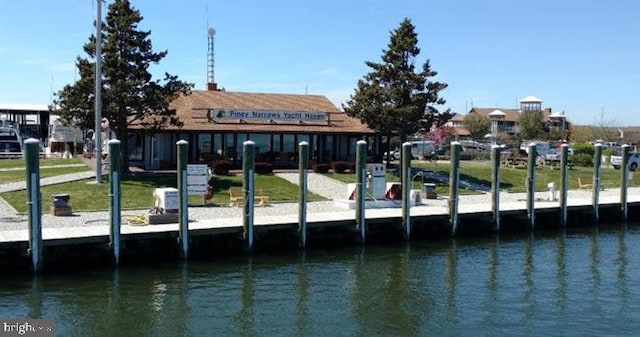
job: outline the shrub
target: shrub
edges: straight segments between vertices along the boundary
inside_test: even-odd
[[[313,167],[313,171],[316,173],[328,173],[331,166],[327,164],[315,164]]]
[[[571,158],[571,163],[577,166],[590,167],[594,166],[593,165],[593,156],[588,154],[583,153],[579,154],[574,154]]]
[[[331,167],[335,173],[344,173],[352,167],[350,162],[340,161],[336,161],[331,163]]]
[[[264,162],[258,162],[256,163],[255,164],[255,172],[258,174],[272,174],[273,172],[273,168],[272,164]]]
[[[603,155],[608,156],[616,155],[617,152],[615,148],[607,148],[602,151],[602,153]]]
[[[586,154],[591,156],[591,158],[594,154],[594,146],[588,143],[576,143],[572,145],[572,147],[574,151],[574,155],[581,154]]]
[[[229,175],[229,172],[232,166],[231,162],[227,161],[219,161],[215,163],[214,163],[212,169],[213,167],[213,173],[217,175]]]

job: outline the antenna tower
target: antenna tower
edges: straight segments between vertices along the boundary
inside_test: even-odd
[[[208,28],[208,37],[207,72],[207,83],[211,83],[211,84],[215,83],[215,65],[214,42],[214,37],[216,32],[214,28]]]

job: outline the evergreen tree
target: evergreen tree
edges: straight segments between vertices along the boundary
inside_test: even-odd
[[[417,47],[418,41],[414,26],[409,19],[405,18],[398,28],[391,32],[387,51],[383,50],[382,63],[364,62],[372,71],[359,80],[355,92],[343,107],[347,115],[357,118],[370,127],[389,139],[391,135],[398,134],[401,143],[405,142],[408,136],[420,131],[430,130],[432,125],[438,127],[444,125],[452,116],[449,110],[440,113],[436,106],[446,104],[445,100],[439,96],[439,92],[447,87],[447,84],[429,80],[438,74],[432,70],[428,59],[422,66],[420,71],[416,72],[415,61],[421,50]]]
[[[167,51],[155,53],[149,39],[150,31],[142,31],[137,28],[143,18],[139,11],[133,8],[128,0],[115,0],[108,8],[106,23],[102,25],[103,54],[102,59],[102,116],[108,120],[110,127],[121,142],[123,171],[128,171],[128,127],[133,124],[144,127],[144,132],[152,132],[170,125],[182,126],[173,109],[169,109],[169,103],[181,94],[189,94],[193,85],[179,80],[177,76],[166,73],[163,80],[154,80],[148,68],[153,64],[157,64],[167,55]],[[78,57],[76,63],[80,79],[74,83],[67,85],[56,94],[55,109],[62,119],[86,129],[94,128],[95,122],[95,49],[96,37],[92,35],[84,46],[84,50],[91,59]]]

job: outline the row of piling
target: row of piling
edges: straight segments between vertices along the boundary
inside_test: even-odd
[[[29,237],[28,253],[31,257],[33,270],[38,271],[42,266],[42,247],[41,202],[39,164],[39,140],[29,138],[25,143],[25,151]],[[120,263],[121,239],[121,191],[120,187],[121,155],[120,140],[110,140],[108,144],[110,197],[109,214],[109,245],[112,250],[115,264]],[[252,251],[254,244],[254,201],[255,143],[247,140],[243,145],[243,163],[242,168],[244,201],[242,218],[243,236],[248,251]],[[177,167],[179,230],[178,241],[182,258],[187,260],[189,251],[189,227],[187,181],[188,141],[181,140],[176,143],[177,149]],[[359,241],[364,243],[366,238],[366,211],[365,207],[366,181],[366,157],[367,143],[361,139],[356,145],[355,232]],[[302,141],[299,145],[299,160],[298,227],[299,247],[305,248],[307,240],[308,161],[309,153],[309,144]],[[458,228],[459,172],[461,146],[459,142],[451,142],[451,151],[448,203],[450,234],[456,235]],[[409,241],[411,234],[410,197],[411,146],[408,142],[402,145],[400,172],[402,187],[402,218],[401,225],[404,238]],[[491,186],[491,213],[495,231],[500,232],[500,187],[501,147],[493,146],[491,150],[492,179]],[[529,228],[533,230],[535,226],[535,185],[536,145],[531,143],[528,147],[528,168],[526,182],[526,206]],[[561,159],[560,164],[561,174],[559,203],[561,214],[561,224],[565,227],[567,220],[568,162],[568,144],[563,144],[561,150]],[[602,145],[596,143],[595,148],[593,179],[592,204],[595,221],[599,221],[599,211],[600,173]],[[627,220],[628,169],[621,169],[620,210],[623,221]],[[628,167],[629,145],[622,145],[622,168]]]

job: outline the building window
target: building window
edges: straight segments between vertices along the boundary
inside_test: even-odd
[[[129,158],[129,160],[135,161],[139,161],[143,160],[143,138],[141,135],[134,133],[128,133]]]
[[[212,152],[214,152],[221,155],[222,153],[223,141],[222,134],[214,134],[213,137],[213,141]]]
[[[283,147],[283,151],[286,152],[294,152],[296,147],[295,140],[295,135],[291,134],[284,134]]]
[[[211,141],[211,135],[208,133],[201,133],[197,135],[196,154],[196,159],[197,157],[199,161],[203,160],[203,155],[210,155],[211,153],[212,146]]]

